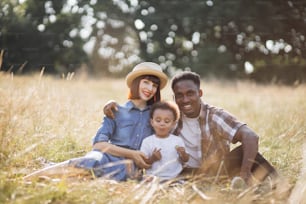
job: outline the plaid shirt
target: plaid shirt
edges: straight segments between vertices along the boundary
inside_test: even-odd
[[[205,173],[209,173],[210,171],[214,171],[218,168],[220,163],[223,159],[226,154],[229,153],[230,148],[230,144],[239,128],[245,124],[241,122],[229,113],[222,109],[215,107],[202,103],[201,110],[198,121],[200,126],[201,132],[201,149],[200,147],[202,158],[202,163],[200,168],[201,172]],[[184,124],[180,118],[177,128],[174,132],[178,136]]]

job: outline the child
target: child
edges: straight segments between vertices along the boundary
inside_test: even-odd
[[[155,176],[159,177],[163,181],[172,179],[179,175],[183,168],[183,163],[189,161],[189,156],[186,152],[184,143],[181,138],[170,133],[174,128],[179,117],[179,112],[177,107],[175,103],[162,101],[164,102],[158,102],[153,105],[151,109],[150,116],[150,121],[155,133],[152,135],[144,139],[140,150],[146,154],[148,158],[147,164],[148,163],[153,165],[150,168],[146,169],[146,174]]]

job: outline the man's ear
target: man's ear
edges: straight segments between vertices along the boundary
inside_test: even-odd
[[[199,89],[199,95],[201,98],[203,94],[203,90],[201,89]]]

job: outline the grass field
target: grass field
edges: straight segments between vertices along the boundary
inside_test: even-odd
[[[283,178],[283,188],[272,191],[261,191],[256,187],[241,191],[231,190],[226,182],[217,183],[211,182],[209,178],[200,177],[181,185],[171,187],[154,182],[150,183],[143,183],[132,181],[118,183],[103,179],[46,179],[33,182],[24,182],[22,177],[53,162],[60,162],[73,157],[81,156],[91,149],[91,139],[95,134],[100,125],[103,116],[102,107],[110,99],[114,99],[120,103],[126,102],[127,89],[123,79],[92,79],[68,76],[61,78],[56,78],[39,74],[30,76],[15,76],[0,72],[0,203],[171,203],[227,203],[286,203],[290,201],[294,203],[305,198],[306,174],[306,152],[303,153],[303,144],[305,150],[306,122],[306,85],[300,85],[292,87],[273,85],[259,85],[254,83],[238,81],[234,82],[210,80],[203,80],[202,85],[204,92],[203,100],[216,106],[222,107],[235,115],[241,120],[245,122],[260,135],[260,151],[279,171]],[[173,100],[169,84],[162,92],[163,99]]]

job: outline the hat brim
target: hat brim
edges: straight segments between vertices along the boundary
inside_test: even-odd
[[[165,73],[155,70],[135,70],[137,71],[130,72],[126,77],[126,83],[129,88],[130,88],[133,81],[135,79],[140,76],[145,75],[152,75],[158,77],[160,80],[160,89],[162,89],[166,86],[168,79],[167,75]]]

